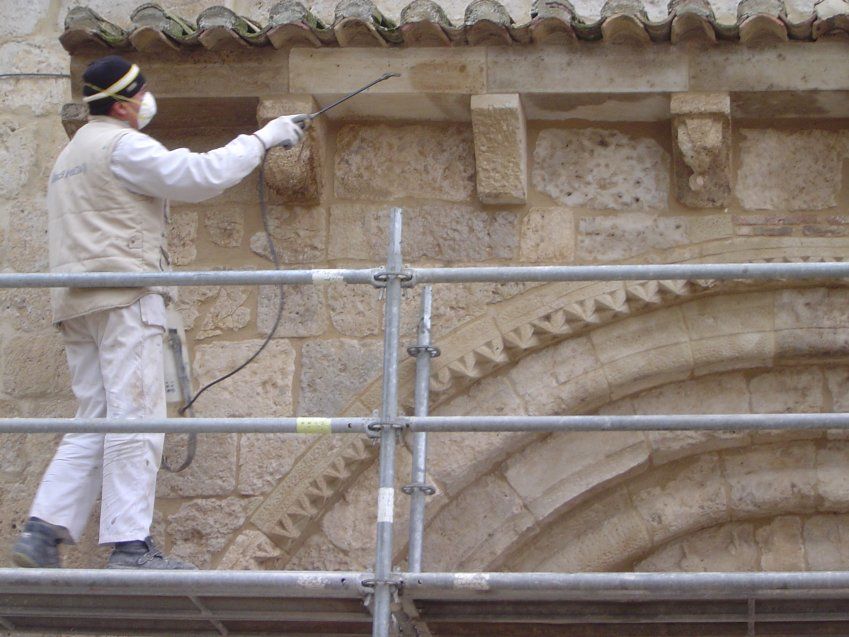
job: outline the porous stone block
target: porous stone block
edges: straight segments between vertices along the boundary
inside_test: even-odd
[[[428,471],[438,481],[446,492],[455,494],[472,481],[502,461],[530,438],[528,434],[520,432],[487,432],[471,436],[461,433],[446,433],[430,437],[428,441],[429,452]],[[464,416],[485,413],[491,415],[522,415],[526,413],[523,402],[508,382],[500,378],[489,378],[471,386],[465,394],[436,409],[433,414],[443,416]]]
[[[655,544],[661,544],[680,534],[728,521],[730,516],[726,494],[726,485],[722,478],[720,461],[716,454],[705,454],[694,458],[680,461],[661,470],[654,471],[647,477],[631,482],[628,488],[635,506],[651,532]]]
[[[298,434],[273,433],[273,434],[242,434],[239,443],[239,465],[238,492],[243,495],[263,495],[269,492],[279,480],[291,470],[300,456],[314,441],[311,437]]]
[[[6,168],[0,173],[0,197],[9,198],[18,196],[34,171],[35,165],[42,149],[38,141],[38,128],[36,122],[27,122],[24,118],[4,116],[0,120],[0,164]]]
[[[25,78],[6,78],[4,82],[4,90],[0,95],[0,109],[11,111],[21,109],[29,110],[34,116],[53,115],[59,112],[61,106],[71,98],[69,80],[64,78],[39,79]],[[13,41],[0,45],[0,67],[15,72],[67,73],[67,54],[55,36],[48,37],[30,36],[24,41]],[[28,18],[39,13],[47,3],[38,3],[44,5],[37,8],[29,6],[23,15]],[[18,23],[18,17],[8,22]]]
[[[0,30],[0,37],[12,37],[27,36],[34,33],[39,22],[46,17],[51,6],[49,2],[29,2],[25,0],[9,0],[4,6],[4,11],[8,19],[4,20]]]
[[[323,191],[324,179],[324,165],[326,130],[324,118],[317,118],[311,122],[303,140],[294,149],[275,148],[270,150],[266,158],[264,170],[266,184],[279,196],[280,200],[287,203],[312,205],[320,203]],[[281,115],[306,114],[319,110],[312,96],[301,96],[291,95],[286,97],[260,100],[257,113],[258,122],[261,127],[270,120]]]
[[[382,342],[375,340],[330,339],[308,342],[303,345],[301,359],[300,394],[297,415],[334,416],[339,414],[344,406],[369,384],[382,373]]]
[[[355,337],[379,336],[383,320],[383,304],[380,298],[379,291],[368,286],[333,285],[327,288],[327,299],[330,318],[334,328],[344,336]]]
[[[594,129],[566,130],[547,129],[540,132],[534,148],[532,178],[535,187],[562,205],[595,209],[628,210],[647,210],[667,207],[669,190],[668,155],[654,139],[635,137],[613,130]]]
[[[489,204],[523,204],[527,197],[527,138],[525,117],[519,94],[490,95],[472,95],[471,100],[471,112],[474,135],[477,190],[479,201]]]
[[[743,208],[755,210],[820,210],[835,207],[842,182],[842,165],[846,152],[845,138],[837,131],[811,130],[793,132],[765,129],[749,129],[741,131],[740,160],[736,184],[736,194]]]
[[[252,507],[257,503],[255,498],[230,497],[225,499],[202,499],[192,500],[182,504],[177,512],[167,517],[167,533],[172,539],[171,554],[176,558],[188,560],[203,570],[213,567],[213,556],[226,547],[232,537],[245,523]]]
[[[781,413],[820,412],[824,406],[824,385],[822,372],[815,368],[792,368],[775,370],[761,374],[751,379],[749,383],[753,413]]]
[[[772,513],[783,513],[813,511],[816,506],[817,496],[817,479],[815,463],[815,448],[812,442],[796,441],[789,445],[762,445],[749,450],[731,450],[723,452],[724,471],[729,487],[729,502],[734,515],[741,516],[761,514],[765,511]]]
[[[429,570],[441,571],[478,569],[485,570],[490,562],[499,557],[505,548],[531,529],[534,523],[534,516],[525,509],[521,500],[505,480],[494,476],[486,476],[466,490],[442,509],[426,527],[424,538],[423,560],[428,564]]]
[[[171,209],[168,230],[168,249],[172,265],[177,266],[189,265],[194,262],[197,256],[197,241],[198,213],[193,210],[188,210],[175,207]]]
[[[328,313],[324,298],[324,290],[317,286],[283,286],[283,310],[278,328],[275,333],[277,337],[296,337],[317,336],[323,334],[328,326]],[[257,328],[261,334],[268,334],[273,327],[279,308],[279,286],[260,286],[257,310]]]
[[[804,521],[803,532],[808,569],[814,571],[830,571],[843,570],[849,566],[849,534],[845,533],[849,522],[849,515],[843,514],[821,514],[812,516]]]
[[[493,259],[513,259],[518,249],[518,215],[512,212],[484,212],[467,205],[426,203],[405,207],[403,216],[404,234],[402,241],[402,253],[406,259],[423,259],[453,262],[483,261]],[[384,261],[388,236],[388,210],[369,205],[335,205],[331,207],[329,253],[337,259],[353,259],[373,261]]]
[[[229,495],[235,487],[236,475],[237,434],[198,434],[195,458],[188,468],[178,473],[160,471],[157,481],[157,496],[169,498],[180,497],[211,497]],[[172,467],[178,467],[186,457],[187,435],[168,434],[166,440],[164,456]]]
[[[38,196],[17,198],[6,205],[8,211],[9,223],[7,234],[6,250],[6,263],[17,272],[42,272],[48,270],[47,233],[47,222],[46,201],[45,197],[39,194]],[[29,158],[22,158],[25,163]]]
[[[242,287],[222,286],[219,290],[216,298],[212,305],[206,313],[195,335],[196,340],[201,340],[219,335],[225,332],[237,331],[248,325],[251,315],[250,309],[245,305],[250,295],[249,288]]]
[[[611,387],[611,397],[616,398],[666,383],[679,381],[689,376],[693,368],[693,363],[688,336],[680,311],[674,308],[664,312],[632,317],[619,323],[599,328],[590,334],[590,339],[601,362]]]
[[[695,208],[714,208],[726,205],[731,189],[731,150],[730,95],[726,93],[703,94],[695,93],[673,94],[670,101],[670,109],[672,113],[673,157],[676,197],[682,204]]]
[[[175,306],[181,316],[185,330],[188,331],[193,329],[197,320],[201,315],[201,307],[207,300],[217,296],[220,292],[223,286],[181,286],[176,289],[177,296]]]
[[[783,516],[775,519],[765,526],[758,528],[755,533],[755,538],[760,550],[760,566],[762,571],[807,571],[802,533],[802,524],[800,518],[796,516]]]
[[[244,234],[244,215],[243,211],[230,207],[225,208],[208,208],[203,216],[203,223],[212,243],[216,246],[226,248],[236,248],[241,246]]]
[[[551,435],[531,445],[512,457],[505,463],[504,474],[510,484],[522,498],[528,508],[538,520],[542,520],[604,488],[608,488],[645,467],[649,459],[649,447],[642,432],[576,432]]]
[[[632,213],[625,215],[582,217],[578,219],[577,249],[578,261],[613,261],[657,250],[663,250],[677,246],[689,244],[687,220],[680,217],[661,217],[644,213]]]
[[[272,416],[291,416],[293,411],[292,398],[295,364],[295,351],[288,341],[278,339],[272,341],[258,357],[238,374],[208,390],[196,403],[195,410],[198,416],[231,417]],[[221,342],[196,346],[193,367],[197,386],[208,383],[231,371],[248,359],[258,348],[262,341],[258,339],[235,342]]]
[[[62,336],[55,329],[50,328],[42,332],[8,337],[4,339],[2,347],[3,375],[3,393],[13,397],[35,397],[68,392],[70,388],[70,374],[67,367]]]
[[[847,460],[849,460],[849,447],[845,441],[832,441],[822,448],[817,449],[816,460],[819,493],[827,510],[832,511],[849,511],[849,477],[846,472]]]
[[[282,263],[303,264],[312,264],[325,258],[327,250],[326,213],[324,208],[316,207],[304,208],[294,207],[268,206],[269,230],[279,259]],[[251,251],[265,258],[272,260],[267,235],[262,231],[252,235],[250,241]]]
[[[386,125],[344,125],[337,134],[335,164],[335,194],[337,198],[383,202],[406,197],[460,202],[470,200],[475,190],[474,144],[471,127],[459,125],[434,126],[427,125],[390,126]]]
[[[333,571],[356,570],[368,570],[373,562],[366,560],[361,562],[337,547],[330,541],[324,533],[319,530],[311,535],[297,552],[285,563],[286,569],[297,570],[329,570]]]
[[[575,226],[574,215],[572,211],[564,208],[531,208],[522,220],[520,248],[520,258],[522,262],[537,262],[570,263],[575,259]]]

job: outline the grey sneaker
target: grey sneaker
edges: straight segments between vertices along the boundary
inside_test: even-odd
[[[152,537],[148,537],[143,541],[137,541],[117,543],[107,562],[106,569],[140,569],[163,570],[196,570],[197,567],[189,563],[165,556],[154,544]]]
[[[26,524],[24,529],[12,550],[11,556],[15,564],[20,567],[31,568],[59,568],[61,565],[58,547],[62,540],[55,526],[36,518],[31,518]]]

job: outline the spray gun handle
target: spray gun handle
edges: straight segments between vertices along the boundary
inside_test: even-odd
[[[300,127],[304,131],[308,130],[314,115],[308,114],[299,114],[292,117],[292,122]],[[285,142],[279,146],[289,151],[295,145]]]

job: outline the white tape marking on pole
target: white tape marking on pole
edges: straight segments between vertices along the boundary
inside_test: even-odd
[[[392,523],[394,520],[394,488],[388,487],[379,488],[378,499],[378,523],[383,522],[387,522]]]
[[[332,283],[344,282],[344,275],[342,271],[326,269],[324,270],[314,270],[312,274],[312,280],[313,284]]]
[[[489,575],[484,573],[456,573],[454,576],[454,588],[477,590],[489,590]]]

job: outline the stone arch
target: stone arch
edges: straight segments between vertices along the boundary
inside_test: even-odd
[[[728,396],[728,387],[742,381],[763,385],[764,378],[745,378],[771,368],[776,375],[809,374],[808,382],[840,386],[839,369],[826,381],[822,371],[798,371],[800,362],[845,359],[849,334],[840,326],[840,308],[848,297],[844,290],[822,288],[749,292],[704,298],[620,321],[539,351],[504,372],[491,375],[471,388],[465,395],[436,410],[440,413],[522,413],[541,414],[587,412],[598,408],[634,414],[631,396],[682,383],[713,384],[715,393]],[[588,452],[594,445],[591,434],[563,434],[569,442],[551,443],[520,434],[442,435],[431,440],[431,473],[442,491],[432,507],[448,520],[452,515],[449,502],[460,510],[487,500],[475,491],[503,492],[508,503],[515,486],[486,474],[496,466],[518,464],[523,453],[534,462],[534,444],[556,455],[559,443],[572,447],[589,471],[568,476],[578,486],[571,492],[540,493],[532,514],[526,502],[515,502],[529,517],[514,520],[518,534],[538,531],[540,511],[550,506],[543,519],[561,507],[571,506],[604,488],[653,466],[698,453],[752,444],[752,437],[715,434],[681,433],[677,434],[610,434],[609,454],[597,458]],[[363,529],[369,529],[367,513],[373,508],[373,477],[367,472],[350,488],[339,508],[362,511]],[[763,396],[739,396],[727,411],[771,411]],[[648,409],[645,413],[676,410],[683,414],[712,410],[699,403],[679,401],[675,410]],[[819,403],[802,408],[828,411],[845,405],[833,396],[823,396]],[[482,529],[459,516],[456,529],[446,522],[442,533],[449,535],[468,529]],[[635,345],[617,349],[619,358],[604,359],[604,343],[630,342]],[[336,527],[354,528],[356,520],[333,512]],[[359,545],[364,560],[370,552],[371,532]],[[798,395],[787,395],[788,404],[772,405],[780,410],[799,402]],[[403,546],[405,531],[400,523],[398,543]],[[399,498],[398,511],[407,504]],[[651,338],[636,338],[648,332]]]
[[[489,308],[440,339],[440,344],[450,355],[439,359],[434,374],[437,402],[448,402],[483,379],[505,373],[525,357],[555,344],[595,332],[611,324],[678,305],[697,298],[731,294],[755,287],[741,282],[693,281],[623,282],[580,284],[557,283],[538,286]],[[282,479],[251,516],[250,522],[266,536],[287,556],[291,556],[316,529],[321,518],[374,459],[374,449],[364,440],[346,440],[344,444],[325,438],[319,440],[300,458],[292,471]],[[833,257],[826,250],[803,248],[790,241],[770,240],[762,248],[752,249],[750,242],[744,250],[733,242],[715,242],[669,251],[668,261],[730,261],[842,260],[842,256]],[[379,404],[379,381],[375,381],[350,403],[344,413],[361,415],[371,413]],[[412,387],[413,366],[407,362],[400,367],[401,387]],[[776,282],[767,287],[761,281],[757,289],[775,290],[787,287],[787,282]],[[719,360],[734,357],[734,352],[717,354]],[[699,365],[712,356],[705,350]],[[410,395],[402,393],[402,400],[410,401]]]

